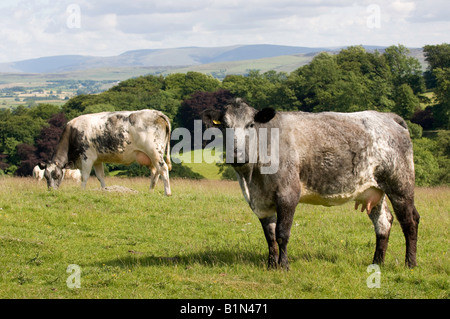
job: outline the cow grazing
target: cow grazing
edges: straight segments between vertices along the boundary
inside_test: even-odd
[[[412,145],[406,123],[398,115],[371,111],[352,113],[333,113],[277,112],[270,108],[258,111],[249,106],[240,99],[236,99],[221,111],[212,109],[204,111],[203,120],[207,126],[213,126],[221,128],[225,135],[230,133],[227,128],[241,128],[244,133],[254,128],[259,139],[263,131],[259,128],[266,128],[268,136],[275,128],[279,133],[279,141],[278,168],[276,173],[263,174],[262,169],[266,166],[259,160],[249,163],[247,155],[245,163],[233,163],[244,196],[253,211],[260,219],[269,248],[268,266],[288,269],[287,247],[296,206],[299,202],[327,206],[339,205],[351,201],[355,201],[355,210],[361,205],[361,211],[366,211],[374,226],[376,235],[376,246],[373,263],[382,264],[384,260],[393,218],[387,204],[388,197],[401,226],[406,240],[406,264],[410,267],[416,266],[416,244],[420,217],[414,205],[414,190],[415,180]],[[236,159],[242,151],[235,149],[234,155]]]
[[[84,189],[93,166],[97,177],[103,189],[105,187],[103,162],[109,163],[130,164],[135,162],[148,167],[152,171],[150,190],[154,189],[160,175],[164,183],[164,189],[167,196],[171,195],[168,172],[171,168],[170,154],[170,135],[171,127],[170,122],[166,115],[156,110],[142,110],[136,111],[106,112],[79,116],[68,122],[62,134],[51,161],[47,163],[42,163],[40,168],[45,168],[44,176],[47,180],[47,187],[57,189],[63,178],[63,168],[77,168],[81,170],[81,184]],[[163,158],[166,151],[168,156]]]
[[[76,182],[81,182],[81,173],[79,169],[63,169],[63,179],[68,179],[73,180]]]
[[[44,176],[44,172],[45,170],[40,168],[39,165],[36,165],[33,169],[32,174],[34,179],[35,178],[38,182],[42,180]]]

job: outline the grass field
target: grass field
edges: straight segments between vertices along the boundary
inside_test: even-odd
[[[290,272],[266,269],[267,247],[259,221],[245,202],[236,182],[210,181],[171,180],[173,196],[165,198],[161,181],[154,193],[148,193],[149,179],[107,178],[107,185],[118,185],[136,190],[137,193],[99,191],[99,182],[91,178],[86,191],[66,180],[58,191],[47,191],[43,181],[39,184],[29,178],[0,178],[0,298],[449,298],[449,234],[450,188],[418,188],[416,194],[416,204],[421,216],[418,246],[418,267],[412,270],[404,267],[404,238],[398,222],[394,221],[385,264],[381,269],[380,288],[368,288],[367,280],[370,275],[367,271],[374,252],[375,237],[372,225],[366,214],[354,211],[352,203],[331,209],[318,206],[298,205],[289,246]],[[80,266],[80,288],[69,289],[66,282],[71,274],[66,270],[71,263]]]

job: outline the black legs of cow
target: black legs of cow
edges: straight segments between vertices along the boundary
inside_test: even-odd
[[[268,260],[268,268],[273,269],[279,267],[286,270],[290,269],[287,254],[287,247],[289,240],[296,204],[287,202],[279,199],[277,209],[277,216],[273,216],[260,219],[264,234],[268,244],[269,253]],[[418,228],[420,217],[412,201],[392,196],[391,200],[395,213],[404,233],[406,244],[406,252],[405,263],[408,267],[412,268],[416,266],[416,252]],[[370,211],[369,216],[374,226],[376,237],[376,247],[372,263],[382,265],[384,261],[389,239],[391,227],[393,222],[393,217],[388,206],[386,196],[383,196],[382,201]]]
[[[278,219],[274,216],[262,219],[260,219],[268,245],[269,252],[268,261],[268,269],[274,269],[278,267],[289,271],[289,264],[287,254],[287,247],[289,240],[293,217],[293,213],[288,216],[281,214]]]
[[[276,268],[278,261],[278,251],[276,239],[276,216],[260,219],[261,224],[263,228],[265,237],[267,241],[268,245],[269,252],[268,263],[268,268]]]
[[[287,254],[287,246],[289,241],[291,229],[295,212],[300,196],[300,185],[298,180],[293,180],[291,183],[291,187],[276,196],[276,216],[274,215],[266,218],[260,219],[268,245],[269,250],[268,267],[270,269],[279,267],[286,270],[289,270],[289,264]]]
[[[420,217],[418,212],[414,205],[413,197],[406,198],[404,197],[390,196],[390,198],[394,211],[399,222],[402,228],[405,238],[406,243],[406,247],[405,262],[408,267],[412,268],[416,266],[416,252],[417,244],[418,228]]]

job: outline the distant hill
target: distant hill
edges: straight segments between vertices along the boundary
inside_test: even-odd
[[[154,49],[127,51],[117,56],[107,57],[99,57],[75,55],[68,55],[47,57],[0,64],[0,72],[19,73],[54,73],[85,70],[93,68],[147,67],[184,66],[188,66],[222,62],[228,62],[244,60],[250,60],[289,55],[306,54],[323,51],[329,51],[331,49],[272,45],[263,44],[265,45],[241,45],[222,47],[210,47],[212,48],[198,47],[175,48],[169,49]]]
[[[289,73],[310,62],[317,53],[326,51],[334,54],[347,47],[315,48],[273,45],[261,44],[263,45],[241,45],[222,47],[191,47],[167,49],[151,49],[127,51],[117,56],[107,57],[99,57],[75,55],[66,55],[40,58],[0,64],[1,84],[9,86],[16,85],[22,86],[26,83],[34,83],[59,80],[70,80],[119,81],[138,76],[152,74],[185,73],[189,71],[194,71],[210,74],[219,79],[223,79],[228,74],[247,74],[249,70],[256,69],[263,73],[270,70]],[[424,59],[422,48],[410,48],[410,56],[418,58],[424,71],[427,65]],[[377,50],[383,52],[386,47],[374,46],[363,46],[369,51]]]

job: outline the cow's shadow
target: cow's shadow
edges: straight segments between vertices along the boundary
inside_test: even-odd
[[[244,265],[251,265],[259,267],[266,267],[267,259],[267,254],[251,251],[246,251],[224,250],[202,251],[184,254],[174,255],[149,255],[144,252],[138,252],[129,250],[126,255],[114,259],[99,261],[91,265],[101,267],[104,265],[119,267],[129,269],[135,267],[168,266],[180,266],[188,268],[197,265],[213,267],[218,266],[226,266],[239,264]]]

